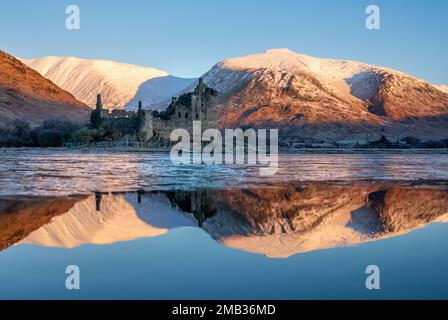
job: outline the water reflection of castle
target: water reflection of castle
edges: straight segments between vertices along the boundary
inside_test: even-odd
[[[217,211],[215,199],[208,191],[202,190],[198,190],[196,191],[170,191],[164,192],[173,207],[177,208],[184,212],[193,214],[198,222],[198,226],[202,227],[204,222],[209,218],[213,216]],[[97,192],[95,195],[96,211],[101,212],[101,206],[102,198],[104,193]],[[136,192],[137,201],[140,205],[142,201],[142,196],[146,193],[151,193],[140,190]],[[151,192],[155,194],[160,192]]]
[[[215,199],[211,194],[211,193],[205,190],[198,190],[196,191],[188,191],[166,192],[166,195],[174,207],[177,207],[181,210],[185,212],[192,213],[198,222],[198,226],[202,227],[204,222],[209,218],[214,216],[216,214],[217,210]]]

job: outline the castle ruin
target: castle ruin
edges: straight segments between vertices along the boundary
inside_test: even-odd
[[[143,142],[147,142],[154,138],[169,140],[172,131],[176,129],[186,129],[192,137],[193,125],[193,121],[201,121],[202,130],[204,131],[210,128],[217,128],[217,106],[216,101],[217,91],[209,87],[204,83],[201,77],[193,92],[185,93],[177,97],[173,97],[171,102],[165,111],[143,110],[142,102],[140,100],[137,112],[121,110],[104,110],[101,101],[101,95],[98,95],[96,109],[92,111],[91,118],[91,126],[98,129],[103,121],[126,121],[133,132],[137,135],[139,140]]]

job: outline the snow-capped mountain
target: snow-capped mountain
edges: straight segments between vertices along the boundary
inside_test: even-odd
[[[44,120],[56,118],[61,119],[65,118],[73,120],[84,121],[88,119],[89,109],[85,104],[77,100],[68,92],[60,88],[34,70],[28,67],[19,60],[0,50],[0,126],[10,124],[13,120],[20,119],[25,120],[33,124],[38,124]]]
[[[398,71],[358,62],[316,58],[295,53],[287,49],[275,49],[259,54],[225,60],[217,64],[203,76],[207,85],[219,91],[220,115],[220,125],[224,127],[247,126],[251,127],[280,128],[280,137],[290,145],[302,141],[337,141],[342,139],[363,140],[378,138],[383,135],[393,138],[403,137],[409,135],[438,139],[448,136],[448,93],[429,83]]]
[[[97,94],[101,92],[104,108],[110,109],[136,109],[139,100],[143,101],[145,108],[156,108],[159,104],[191,84],[196,79],[189,79],[174,77],[163,71],[153,68],[139,66],[104,60],[82,59],[71,57],[46,57],[28,60],[21,60],[26,64],[37,71],[60,87],[70,92],[79,100],[85,103],[92,108],[95,108]]]
[[[205,83],[219,92],[218,102],[220,106],[219,123],[222,128],[240,127],[279,128],[281,144],[290,147],[302,142],[368,141],[378,139],[383,135],[393,139],[415,136],[424,139],[440,140],[448,137],[448,86],[437,86],[401,72],[383,67],[358,62],[329,59],[321,59],[295,53],[287,49],[273,49],[263,53],[225,60],[217,64],[203,76]],[[102,93],[104,107],[111,109],[118,108],[135,109],[139,100],[143,100],[145,108],[159,109],[169,103],[171,96],[194,89],[195,79],[176,78],[156,69],[101,60],[87,60],[69,57],[49,57],[23,61],[89,106],[94,108],[97,93]]]

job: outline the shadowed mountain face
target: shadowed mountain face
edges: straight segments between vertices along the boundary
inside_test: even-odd
[[[148,80],[140,84],[139,88],[133,97],[127,103],[124,108],[127,110],[136,110],[139,101],[143,101],[145,108],[154,109],[163,109],[167,100],[171,101],[171,98],[191,84],[196,83],[196,79],[173,77],[175,76],[167,75],[169,76],[160,77]]]
[[[116,195],[93,196],[85,198],[72,198],[22,201],[18,199],[0,199],[0,247],[4,249],[17,242],[69,248],[88,243],[109,244],[120,241],[129,241],[143,237],[154,237],[184,226],[198,225],[223,245],[250,252],[278,258],[309,251],[363,243],[400,235],[425,226],[430,223],[448,221],[448,188],[444,186],[433,187],[399,186],[390,186],[379,183],[370,183],[351,185],[330,185],[319,183],[264,189],[179,191]]]
[[[295,142],[311,141],[310,142],[347,140],[358,141],[378,139],[382,134],[392,139],[408,136],[417,136],[421,138],[438,140],[448,136],[448,94],[443,86],[435,86],[409,75],[390,69],[356,62],[328,59],[320,59],[295,53],[286,49],[275,49],[259,54],[226,60],[216,65],[203,76],[205,83],[219,92],[220,114],[219,124],[222,128],[243,127],[280,128],[280,140],[286,145],[293,146]]]
[[[38,124],[44,120],[49,119],[67,119],[81,121],[87,121],[89,113],[89,108],[84,104],[75,99],[71,94],[61,89],[55,84],[10,55],[0,50],[0,125],[4,125],[16,119],[20,119],[25,120],[33,124]]]

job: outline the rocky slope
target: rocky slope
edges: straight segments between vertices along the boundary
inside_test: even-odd
[[[7,53],[0,51],[0,125],[5,125],[16,119],[22,119],[37,124],[43,120],[55,118],[60,119],[67,118],[67,119],[83,121],[88,119],[89,112],[89,108],[84,104],[75,99],[71,94],[63,90],[52,82]]]
[[[195,79],[189,79],[174,77],[163,71],[157,69],[103,60],[83,59],[72,57],[46,57],[22,61],[24,63],[72,94],[79,100],[85,103],[92,108],[95,108],[97,94],[101,92],[104,107],[108,109],[136,109],[139,100],[142,100],[146,108],[156,108],[159,104],[177,93],[192,83]]]
[[[439,139],[448,137],[448,93],[441,88],[409,75],[390,69],[362,63],[329,59],[320,59],[295,53],[286,49],[275,49],[259,54],[226,60],[216,65],[204,75],[204,80],[207,84],[220,92],[220,126],[225,128],[238,126],[253,127],[280,128],[280,138],[287,144],[304,141],[372,140],[379,138],[383,134],[393,139],[412,135],[425,139]]]

